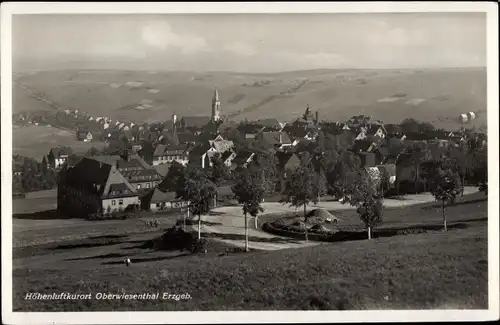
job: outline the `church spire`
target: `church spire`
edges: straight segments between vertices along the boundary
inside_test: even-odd
[[[212,120],[215,121],[219,121],[221,118],[220,113],[221,115],[221,107],[220,100],[217,88],[216,88],[214,92],[214,93],[212,101]]]

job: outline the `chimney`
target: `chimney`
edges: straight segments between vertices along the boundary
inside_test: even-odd
[[[316,126],[319,122],[319,113],[317,110],[315,113],[315,120]]]

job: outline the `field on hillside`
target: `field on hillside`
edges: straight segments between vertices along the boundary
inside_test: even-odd
[[[30,157],[40,160],[44,157],[43,156],[48,154],[51,148],[59,146],[70,146],[75,153],[84,153],[90,149],[93,146],[99,149],[104,148],[105,144],[97,141],[91,142],[84,142],[76,140],[76,133],[52,127],[29,125],[31,126],[17,126],[13,125],[13,154],[18,154],[23,156]]]
[[[144,242],[159,235],[160,231],[142,229],[128,221],[89,222],[80,220],[42,220],[14,219],[14,238],[13,265],[14,311],[156,310],[236,310],[277,309],[282,310],[305,309],[381,309],[459,308],[487,308],[487,202],[473,195],[460,199],[457,205],[447,207],[449,231],[431,230],[424,234],[397,236],[322,244],[316,247],[218,256],[216,251],[204,256],[175,251],[164,252],[152,250],[143,246]],[[192,299],[186,301],[156,300],[24,300],[25,292],[120,293],[166,292],[175,293],[189,293]],[[387,210],[387,221],[400,218],[404,221],[393,226],[405,227],[407,223],[436,224],[440,221],[439,208],[432,203]],[[135,262],[127,269],[121,261],[129,256]],[[52,242],[36,243],[35,238],[52,238]],[[346,210],[341,217],[346,219],[351,218]],[[32,241],[29,245],[21,244],[25,241]],[[73,237],[77,233],[86,237]]]
[[[356,114],[371,115],[386,122],[398,122],[407,117],[412,117],[420,120],[435,121],[436,125],[451,129],[458,128],[456,121],[460,113],[471,111],[484,112],[486,108],[486,69],[453,69],[407,70],[319,70],[266,74],[243,74],[223,72],[204,73],[147,71],[112,71],[100,70],[78,71],[46,71],[16,76],[16,81],[35,90],[62,107],[84,110],[95,116],[106,114],[115,119],[137,121],[168,120],[174,111],[180,115],[209,115],[214,88],[218,87],[224,113],[234,120],[253,119],[272,117],[287,121],[301,115],[308,103],[313,111],[319,110],[321,119],[344,120]],[[36,110],[19,93],[15,97],[13,113]],[[479,126],[485,123],[486,115],[480,114],[475,125]]]
[[[39,256],[38,260],[52,261],[54,267],[30,268],[29,264],[13,271],[13,311],[76,311],[231,310],[370,309],[486,309],[488,304],[487,228],[484,224],[466,229],[415,235],[322,245],[318,247],[231,255],[223,257],[211,256],[182,256],[171,253],[139,253],[138,262],[127,268],[120,262],[130,254],[137,253],[137,243],[131,242],[118,253],[101,250],[80,249],[80,254],[65,248],[65,255],[56,263],[53,256]],[[97,300],[93,298],[86,300],[24,300],[26,292],[68,292],[94,295],[99,292],[118,294],[155,293],[189,294],[192,299],[179,301],[158,299],[148,300]],[[59,269],[63,263],[68,269]]]

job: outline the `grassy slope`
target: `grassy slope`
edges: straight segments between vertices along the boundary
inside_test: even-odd
[[[72,242],[75,248],[57,252],[49,247],[30,248],[31,253],[21,249],[15,250],[21,257],[14,262],[21,267],[14,270],[14,307],[18,311],[65,310],[186,310],[240,309],[288,309],[313,308],[342,309],[397,308],[485,308],[487,304],[487,224],[484,220],[488,206],[485,201],[472,202],[447,208],[450,223],[465,222],[469,227],[464,229],[453,229],[446,233],[432,231],[425,234],[326,244],[317,247],[269,252],[260,252],[222,257],[204,257],[190,256],[171,258],[169,253],[140,251],[106,242],[102,247],[85,248]],[[25,301],[21,298],[25,292],[118,292],[123,290],[130,293],[154,292],[191,293],[193,300],[176,302],[159,300],[147,301]],[[434,224],[440,221],[439,210],[425,206],[387,210],[387,223],[392,226],[414,223]],[[95,258],[113,257],[119,261],[125,254],[145,260],[129,268],[109,262],[97,263]],[[125,236],[111,241],[137,243],[137,238]],[[356,223],[348,211],[341,214],[346,222]],[[23,259],[22,254],[40,254],[46,255]],[[47,229],[44,237],[63,229]],[[94,244],[95,239],[89,239],[79,244]],[[69,257],[81,259],[73,262],[66,261]],[[143,238],[148,238],[148,234],[137,234]],[[103,223],[100,227],[113,226]],[[81,232],[90,231],[80,227]]]
[[[70,270],[42,269],[38,270],[22,269],[13,271],[14,311],[155,310],[184,310],[295,309],[356,309],[481,308],[487,308],[487,245],[486,234],[487,226],[463,230],[421,235],[412,235],[358,242],[348,242],[337,244],[325,244],[319,247],[270,252],[259,252],[223,257],[182,257],[152,264],[135,264],[128,268],[121,265],[105,268],[88,268],[77,264]],[[48,301],[23,299],[25,292],[67,292],[94,293],[101,292],[118,293],[123,291],[133,293],[155,292],[188,293],[192,296],[191,300],[177,302],[169,300],[110,300]]]
[[[43,156],[48,154],[51,148],[59,146],[70,146],[75,153],[86,153],[90,148],[95,147],[100,149],[105,147],[104,143],[99,141],[87,142],[78,141],[76,138],[76,133],[52,127],[29,125],[31,126],[13,127],[13,153],[41,160]]]
[[[370,114],[388,122],[396,122],[406,117],[413,117],[423,120],[434,120],[439,116],[447,116],[455,119],[461,112],[485,110],[486,104],[486,74],[484,69],[440,69],[423,71],[359,70],[344,71],[328,70],[300,71],[295,73],[261,74],[245,74],[218,72],[203,74],[183,72],[159,72],[155,74],[137,71],[50,71],[17,77],[21,82],[46,94],[49,98],[65,107],[77,108],[96,115],[106,114],[119,119],[143,120],[168,119],[174,111],[181,115],[209,115],[213,88],[218,86],[225,115],[238,112],[262,101],[269,101],[233,118],[237,120],[273,117],[288,120],[300,115],[308,103],[313,110],[319,110],[322,119],[341,120],[358,113]],[[154,109],[145,112],[129,108],[137,105],[144,99],[155,100]],[[397,93],[408,95],[396,102],[377,103],[379,99],[392,96]],[[299,79],[308,79],[307,83],[296,92],[277,96],[296,86]],[[136,90],[122,85],[128,81],[137,81],[145,83]],[[417,106],[404,103],[416,97],[427,100]],[[272,81],[267,85],[256,87],[242,86],[265,80]],[[32,109],[14,102],[13,112]],[[456,123],[439,122],[438,125],[456,128]],[[160,90],[157,94],[147,93],[149,88]],[[478,118],[478,125],[485,122],[484,114]],[[111,87],[110,83],[122,84],[117,90]]]

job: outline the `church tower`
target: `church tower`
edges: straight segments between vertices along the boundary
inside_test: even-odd
[[[218,91],[216,88],[214,94],[212,101],[212,116],[211,116],[213,121],[219,121],[221,118],[220,113],[221,115],[221,106]]]

